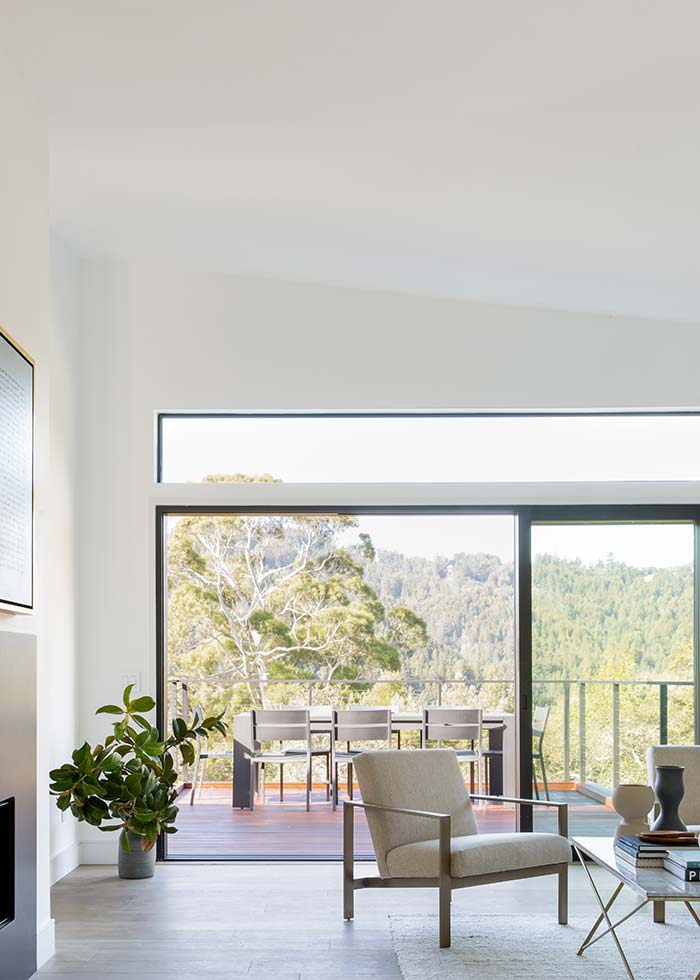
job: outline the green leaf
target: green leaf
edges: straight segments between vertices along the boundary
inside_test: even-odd
[[[183,718],[174,718],[172,721],[172,728],[174,736],[178,739],[181,739],[185,737],[187,733],[187,725]]]
[[[56,801],[57,806],[59,810],[64,811],[68,810],[71,804],[71,799],[69,795],[64,795],[58,797]]]
[[[120,838],[121,849],[130,854],[131,850],[127,833],[124,830]]]
[[[125,688],[123,695],[123,702],[124,706],[128,709],[130,705],[130,698],[131,692],[135,685],[132,683]]]
[[[113,704],[104,705],[97,709],[96,715],[104,714],[108,714],[121,715],[123,712],[123,708]]]
[[[147,712],[151,710],[155,707],[155,700],[149,696],[142,696],[131,702],[129,707],[132,712]]]

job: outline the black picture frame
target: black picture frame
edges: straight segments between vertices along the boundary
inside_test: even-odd
[[[19,613],[33,613],[35,600],[35,362],[28,352],[0,325],[0,370],[5,376],[0,375],[0,442],[7,448],[4,458],[0,450],[0,612]],[[12,568],[8,558],[3,568],[3,555],[9,555],[12,550],[17,568],[14,582]],[[13,541],[7,540],[11,520],[20,524]],[[4,514],[11,506],[14,512],[11,516]]]

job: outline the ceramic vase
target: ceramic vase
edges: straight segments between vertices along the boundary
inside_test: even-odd
[[[118,857],[118,873],[121,878],[132,879],[152,878],[155,872],[156,852],[155,847],[145,853],[142,848],[142,837],[130,831],[121,831],[128,835],[130,851],[125,851],[119,840]]]
[[[660,808],[659,814],[653,825],[652,830],[679,831],[684,831],[688,829],[679,815],[679,807],[684,795],[684,766],[658,765],[656,771],[655,792]]]
[[[622,836],[633,835],[649,830],[648,815],[652,809],[654,802],[654,791],[650,786],[641,784],[620,784],[614,790],[612,796],[612,805],[621,818],[615,833],[615,840]]]

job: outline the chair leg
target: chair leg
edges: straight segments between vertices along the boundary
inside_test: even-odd
[[[284,775],[283,777],[284,767],[280,762],[279,770],[280,792],[280,802],[283,802],[284,798]]]
[[[196,760],[190,796],[189,805],[192,806],[194,805],[195,795],[198,778],[200,762],[200,757],[198,756]]]
[[[440,948],[449,948],[451,944],[451,885],[448,878],[447,884],[441,881],[439,887],[439,942]]]
[[[550,797],[547,779],[544,758],[542,753],[540,750],[540,763],[542,771],[544,789],[545,795],[545,799],[550,802]]]
[[[209,758],[205,758],[201,766],[199,780],[199,787],[198,796],[200,800],[201,800],[205,775],[208,759]]]
[[[665,902],[661,901],[655,901],[653,904],[653,921],[657,924],[662,924],[666,922],[665,911]]]
[[[326,756],[326,802],[330,801],[331,783],[331,773],[330,756],[330,752]]]
[[[478,793],[485,793],[484,784],[484,768],[483,759],[480,754],[477,761]]]
[[[265,763],[262,763],[261,767],[261,773],[260,773],[262,781],[260,791],[261,802],[265,805],[266,797],[266,768]]]
[[[338,802],[338,765],[337,761],[334,765],[333,781],[331,790],[332,792],[332,808],[335,812]]]
[[[475,770],[474,763],[470,761],[469,767],[470,765],[470,793],[473,794],[475,793],[475,782],[474,778]]]
[[[568,865],[564,865],[558,873],[558,923],[565,926],[568,922]]]
[[[250,770],[250,783],[249,806],[251,812],[254,808],[254,804],[256,792],[257,772],[257,764],[255,761],[251,761]]]
[[[306,812],[310,811],[310,806],[312,783],[312,765],[310,757],[307,762],[306,796]]]
[[[350,762],[348,762],[347,767],[347,784],[349,799],[353,801],[353,764]]]
[[[533,756],[533,785],[535,797],[536,801],[540,799],[538,785],[537,769],[535,763],[536,758],[537,757]]]
[[[351,920],[354,916],[354,891],[353,882],[354,872],[353,868],[354,862],[354,807],[344,805],[343,820],[343,912],[345,920]]]

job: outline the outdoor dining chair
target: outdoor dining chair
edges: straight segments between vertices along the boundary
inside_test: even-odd
[[[326,758],[326,800],[331,792],[330,758],[330,748],[313,748],[309,708],[285,708],[280,709],[255,709],[251,712],[254,750],[251,754],[250,810],[254,809],[254,800],[257,786],[261,784],[261,796],[264,803],[265,796],[265,765],[278,765],[280,773],[280,800],[283,801],[284,789],[284,766],[294,764],[305,766],[306,778],[306,811],[310,810],[313,774],[313,761],[317,758]],[[279,749],[275,748],[269,743],[279,743]],[[284,747],[288,743],[293,743],[293,747]]]
[[[436,742],[439,749],[446,742],[469,742],[469,747],[455,748],[455,753],[460,763],[470,763],[470,788],[473,793],[478,786],[478,792],[484,787],[483,776],[483,714],[481,708],[455,707],[429,707],[423,709],[423,719],[421,744],[423,748],[429,748],[428,742]],[[474,774],[475,765],[477,769],[478,780],[475,787]]]
[[[333,777],[333,807],[335,811],[338,800],[338,774],[340,765],[345,764],[347,768],[347,789],[349,798],[353,799],[353,764],[356,758],[364,749],[356,747],[358,742],[386,742],[386,749],[391,749],[391,708],[366,708],[333,710],[333,722],[331,742],[331,765]],[[338,751],[337,746],[338,742],[345,743],[345,749]]]

